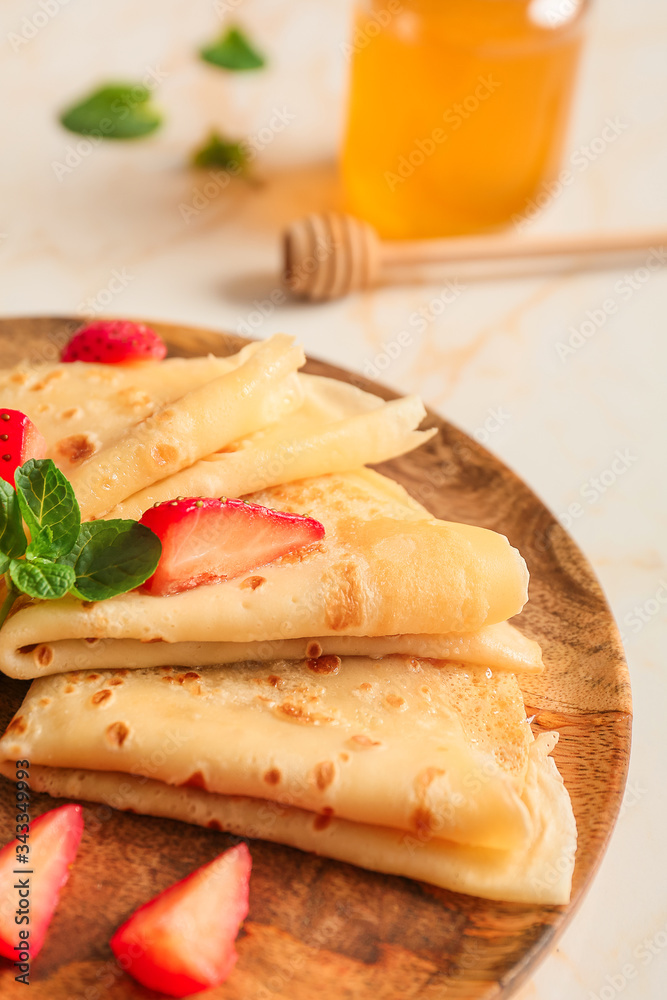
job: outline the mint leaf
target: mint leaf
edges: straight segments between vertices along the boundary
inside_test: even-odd
[[[57,564],[45,559],[36,558],[32,561],[13,559],[10,564],[9,573],[12,581],[17,588],[32,597],[43,599],[55,599],[63,597],[73,585],[75,581],[75,573],[71,566]]]
[[[82,524],[76,544],[72,551],[59,562],[72,567],[76,579],[71,588],[73,594],[85,600],[103,600],[131,590],[145,582],[155,572],[161,553],[160,539],[147,527],[134,521],[117,519],[93,521]]]
[[[151,92],[146,86],[119,83],[104,86],[95,91],[86,98],[61,114],[60,121],[68,130],[79,134],[114,139],[128,139],[137,138],[150,134],[158,128],[162,122],[162,115],[150,102]]]
[[[0,478],[0,573],[5,573],[10,559],[23,555],[26,550],[27,541],[23,527],[21,511],[17,494],[10,484]]]
[[[195,151],[192,155],[191,161],[194,166],[202,168],[218,168],[235,173],[240,173],[244,171],[247,165],[247,154],[241,143],[229,141],[220,136],[217,132],[213,131],[202,147]]]
[[[33,540],[29,547],[30,557],[50,557],[54,559],[70,552],[77,538],[81,521],[79,507],[71,485],[62,472],[58,470],[51,459],[30,459],[15,471],[16,491],[19,505]]]
[[[265,59],[252,45],[245,34],[239,28],[231,28],[214,43],[200,50],[200,55],[203,60],[218,67],[235,71],[251,70],[263,67],[265,63]]]

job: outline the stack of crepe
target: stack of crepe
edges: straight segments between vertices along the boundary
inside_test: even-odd
[[[507,622],[527,600],[528,573],[522,558],[503,536],[486,529],[437,520],[394,482],[364,467],[417,448],[435,432],[417,430],[425,411],[415,397],[389,403],[343,383],[297,372],[304,358],[288,337],[278,336],[229,358],[174,359],[131,366],[61,364],[0,373],[1,404],[26,411],[47,439],[49,454],[73,483],[84,517],[138,517],[152,503],[177,496],[241,496],[272,508],[311,514],[327,530],[322,542],[232,579],[161,598],[135,591],[95,604],[72,599],[22,603],[0,630],[0,668],[13,678],[35,678],[26,699],[0,742],[0,771],[12,778],[15,760],[29,758],[34,789],[282,843],[364,867],[498,900],[562,904],[569,898],[577,835],[569,797],[550,754],[558,734],[531,735],[516,673],[543,669],[539,647]]]

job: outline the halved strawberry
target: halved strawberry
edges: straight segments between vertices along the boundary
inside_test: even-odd
[[[247,845],[240,843],[169,888],[138,909],[113,935],[110,945],[121,967],[146,987],[176,997],[183,997],[225,982],[238,958],[234,943],[242,923],[248,913],[249,883],[252,861]]]
[[[30,458],[45,458],[47,448],[45,440],[27,415],[18,410],[2,408],[0,412],[0,477],[14,487],[14,474],[16,469]]]
[[[137,361],[160,360],[167,354],[167,346],[154,330],[144,324],[139,324],[129,321],[109,321],[105,320],[91,323],[76,333],[63,350],[61,357],[62,362],[71,362],[78,361],[115,364]]]
[[[69,804],[42,814],[30,823],[26,844],[30,850],[24,851],[23,834],[21,841],[15,839],[0,850],[0,954],[15,961],[21,945],[20,930],[29,929],[29,957],[33,960],[41,948],[49,925],[58,902],[60,891],[68,879],[71,866],[75,858],[84,827],[81,805]],[[28,858],[28,862],[20,863],[19,856]]]
[[[325,532],[321,523],[307,516],[279,511],[237,499],[189,498],[162,502],[144,512],[140,522],[157,534],[162,543],[162,554],[156,571],[142,587],[145,592],[161,596],[177,593],[203,584],[216,582],[264,565],[286,554],[321,539]]]

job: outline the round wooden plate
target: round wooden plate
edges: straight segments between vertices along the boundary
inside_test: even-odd
[[[542,643],[547,668],[543,676],[521,679],[528,714],[535,714],[534,730],[557,729],[561,737],[554,755],[572,799],[579,832],[572,902],[567,907],[503,904],[452,893],[406,879],[384,876],[266,842],[254,841],[250,913],[238,942],[239,962],[228,982],[205,996],[230,1000],[339,1000],[344,997],[373,1000],[479,1000],[509,996],[546,953],[580,901],[600,861],[620,807],[630,751],[631,703],[627,670],[617,629],[593,572],[569,536],[522,481],[470,438],[431,412],[429,421],[440,433],[424,447],[382,467],[438,516],[482,525],[503,532],[525,557],[531,573],[530,602],[518,621],[523,632]],[[159,996],[139,987],[117,967],[107,943],[114,929],[141,903],[226,848],[235,838],[176,822],[118,813],[94,804],[85,806],[86,829],[76,862],[42,950],[31,971],[31,1000],[127,1000]],[[0,321],[0,366],[7,368],[23,358],[54,361],[80,320],[41,317]],[[240,337],[152,322],[175,355],[228,354],[242,346]],[[29,685],[4,678],[0,683],[0,726],[5,727]],[[351,382],[389,399],[393,392],[331,365],[310,360],[306,370]],[[13,786],[0,778],[0,843],[11,839],[13,828]],[[6,1000],[25,997],[9,962],[0,961],[0,995]],[[49,796],[34,795],[33,817],[55,805]]]

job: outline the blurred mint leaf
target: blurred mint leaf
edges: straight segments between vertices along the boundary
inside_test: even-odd
[[[145,582],[156,570],[162,547],[159,538],[146,526],[131,520],[114,519],[82,523],[76,544],[70,553],[62,558],[59,562],[72,568],[74,576],[71,587],[72,593],[85,600],[103,600],[131,590]]]
[[[81,521],[79,506],[69,481],[50,459],[30,459],[15,471],[16,492],[21,512],[31,533],[32,539],[28,551],[30,557],[47,557],[56,558],[69,552],[76,542]]]
[[[9,568],[9,575],[16,588],[32,597],[42,599],[55,599],[63,597],[73,585],[75,580],[75,573],[71,566],[57,564],[45,559],[36,558],[31,561],[12,559]]]
[[[114,139],[132,139],[148,135],[156,130],[162,123],[162,114],[150,103],[151,91],[145,86],[119,83],[103,86],[61,114],[60,122],[67,129],[78,134]]]
[[[26,550],[27,541],[23,527],[23,521],[18,497],[16,492],[6,480],[0,479],[0,573],[4,573],[8,567],[10,559],[23,555]]]
[[[257,51],[246,36],[239,28],[233,27],[221,36],[215,43],[200,50],[200,55],[203,60],[218,67],[234,71],[241,71],[261,68],[265,65],[266,61],[262,54]]]
[[[192,165],[201,168],[217,168],[234,173],[243,173],[247,167],[247,154],[241,143],[229,141],[220,136],[217,132],[213,131],[203,145],[193,153],[191,159]]]

